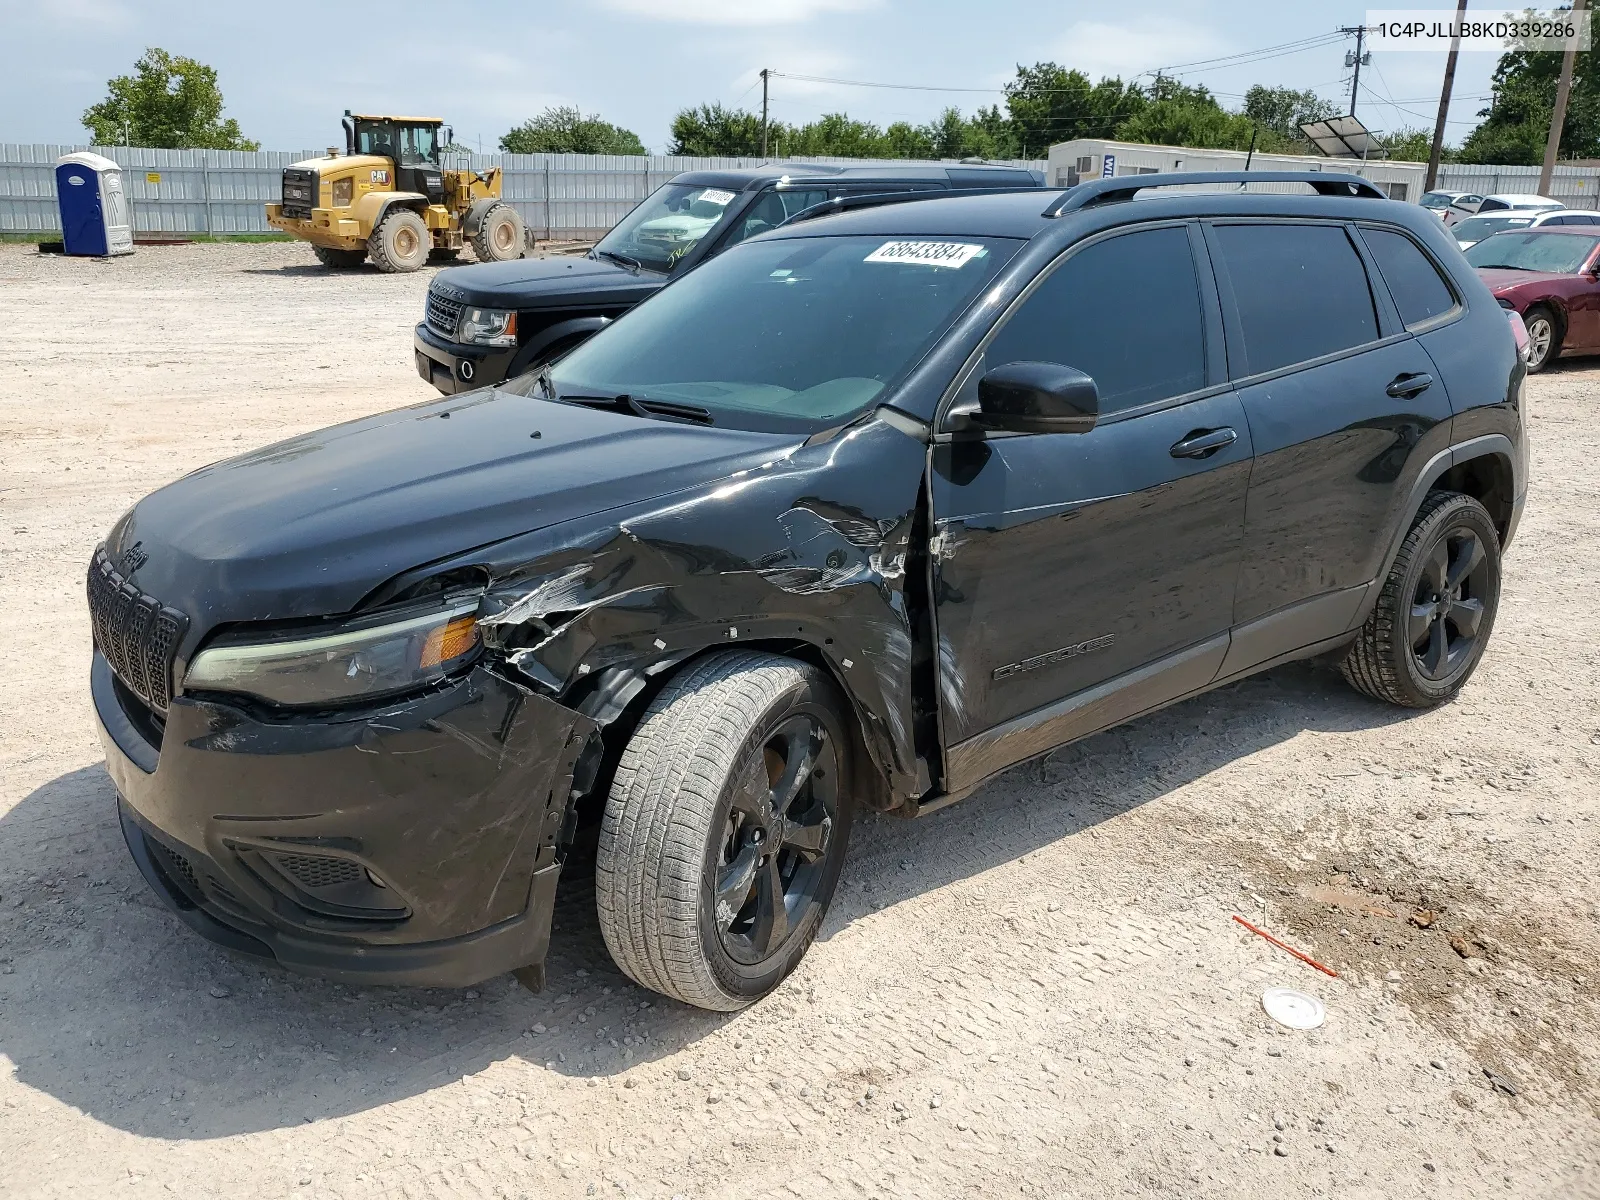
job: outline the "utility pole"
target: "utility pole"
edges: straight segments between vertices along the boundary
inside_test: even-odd
[[[1539,195],[1547,195],[1550,188],[1564,124],[1575,63],[1576,46],[1571,45],[1565,50],[1539,184]],[[1575,17],[1587,8],[1587,0],[1573,0],[1572,12]]]
[[[1355,117],[1355,113],[1359,86],[1359,76],[1364,57],[1370,62],[1370,55],[1364,55],[1363,51],[1365,26],[1341,27],[1340,32],[1347,34],[1355,34],[1357,40],[1355,54],[1346,54],[1346,66],[1354,66],[1354,74],[1352,82],[1349,116]]]
[[[768,155],[768,101],[769,69],[763,68],[760,73],[762,82],[763,93],[762,104],[762,133],[761,150],[762,158],[766,159]]]
[[[1423,192],[1432,191],[1436,185],[1447,121],[1459,51],[1460,29],[1467,6],[1467,0],[1458,0],[1455,24],[1443,80],[1440,99]]]

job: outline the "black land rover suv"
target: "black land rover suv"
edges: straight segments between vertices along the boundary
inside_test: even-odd
[[[915,200],[794,223],[716,257],[535,376],[310,433],[200,470],[148,496],[117,522],[89,567],[93,701],[129,847],[149,883],[193,929],[231,947],[346,980],[464,985],[509,969],[541,981],[557,878],[574,848],[594,848],[599,920],[612,956],[638,982],[697,1006],[734,1010],[774,988],[809,946],[835,887],[856,811],[936,811],[1015,762],[1289,659],[1333,654],[1355,688],[1378,700],[1420,709],[1451,700],[1484,654],[1526,488],[1523,363],[1506,316],[1431,215],[1348,176],[1256,174],[1105,179],[1070,191]],[[1314,196],[1192,189],[1219,180],[1303,184]]]
[[[840,167],[813,163],[693,172],[678,175],[641,202],[584,257],[550,257],[462,267],[439,273],[430,285],[423,321],[415,327],[414,346],[418,373],[446,395],[495,384],[536,369],[564,353],[669,281],[709,258],[816,205],[875,194],[982,189],[1042,187],[1042,176],[1026,169],[988,165]]]

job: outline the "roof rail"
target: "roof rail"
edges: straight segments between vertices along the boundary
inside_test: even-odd
[[[898,191],[841,196],[812,206],[791,215],[773,228],[780,228],[800,222],[856,209],[874,207],[887,204],[980,195],[1007,194],[1021,192],[1044,192],[1050,189],[1034,185],[1029,187],[1011,186],[984,188],[926,188],[913,191]]]
[[[1377,199],[1388,199],[1385,194],[1365,179],[1345,172],[1233,171],[1194,171],[1127,176],[1086,181],[1066,190],[1042,215],[1046,217],[1057,217],[1089,207],[1128,200],[1144,189],[1205,184],[1304,183],[1323,196],[1354,196]]]

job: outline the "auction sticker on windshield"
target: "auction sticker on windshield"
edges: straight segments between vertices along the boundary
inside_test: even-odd
[[[708,188],[702,191],[698,199],[708,203],[724,206],[734,198],[735,193],[719,189]]]
[[[942,267],[958,268],[984,252],[984,247],[976,244],[912,241],[894,241],[886,243],[865,257],[865,262],[909,262]]]

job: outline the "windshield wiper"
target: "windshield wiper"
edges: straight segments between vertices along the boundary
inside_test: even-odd
[[[550,397],[562,403],[569,403],[592,407],[606,407],[614,411],[646,418],[661,418],[703,425],[714,424],[710,411],[696,406],[637,398],[627,392],[612,395],[596,394],[555,394]]]
[[[632,271],[636,274],[643,270],[643,263],[636,259],[610,250],[600,249],[595,249],[590,252],[592,256],[612,261]]]

